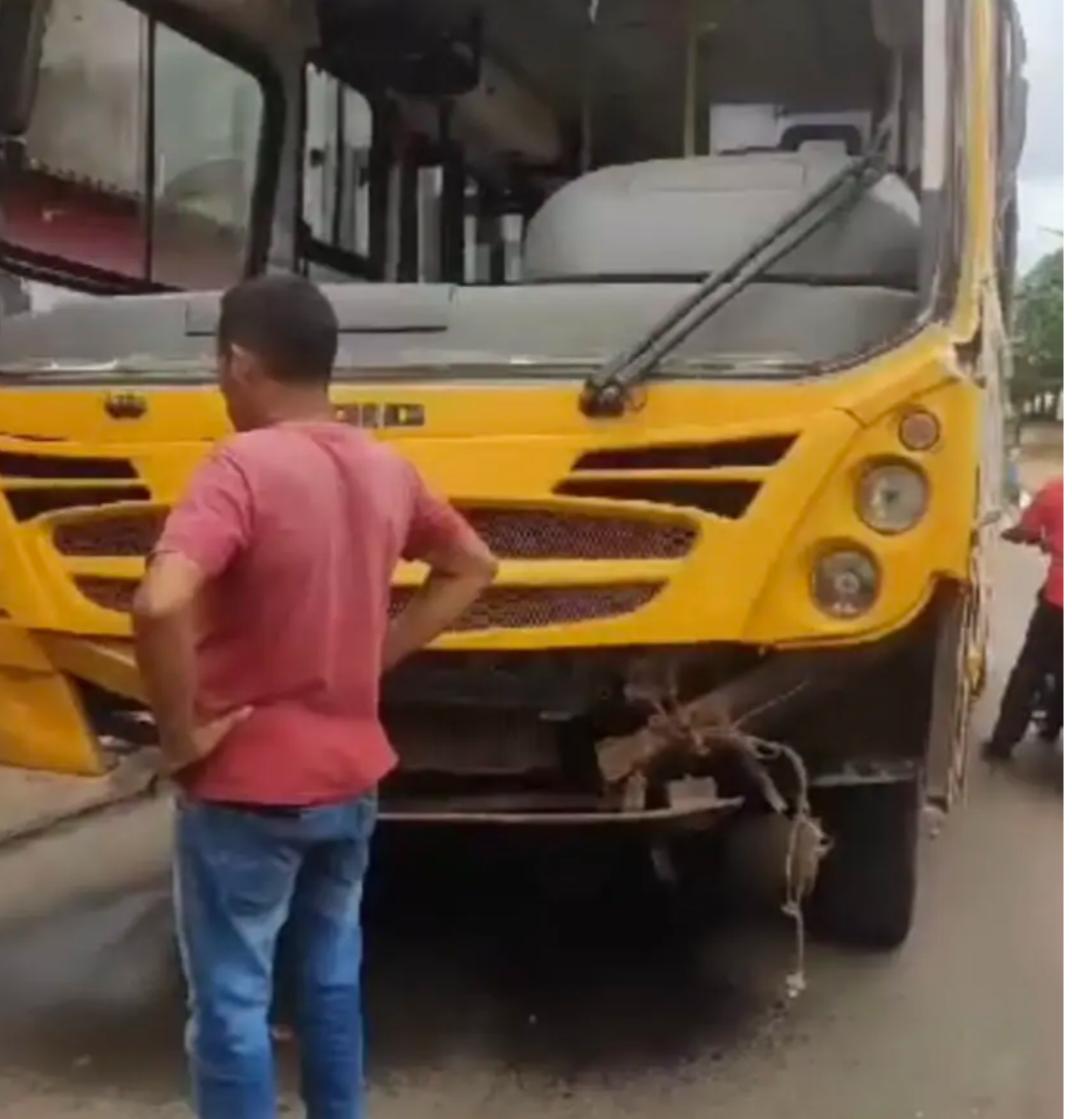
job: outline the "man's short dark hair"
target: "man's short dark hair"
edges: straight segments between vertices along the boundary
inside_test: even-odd
[[[279,380],[295,383],[317,384],[329,382],[338,347],[338,320],[331,303],[313,283],[296,275],[272,274],[244,281],[228,290],[222,298],[217,333],[217,342],[221,352],[233,345],[242,346],[262,360],[272,376]]]

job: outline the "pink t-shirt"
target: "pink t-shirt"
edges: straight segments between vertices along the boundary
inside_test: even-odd
[[[1043,590],[1044,598],[1053,605],[1063,607],[1063,478],[1058,478],[1047,483],[1039,492],[1021,518],[1020,527],[1050,555],[1050,562],[1048,574]]]
[[[382,651],[388,619],[391,576],[400,558],[416,559],[472,530],[448,504],[430,494],[414,467],[394,451],[344,423],[284,424],[235,436],[221,445],[197,471],[188,491],[168,519],[155,553],[180,552],[210,577],[200,603],[197,708],[202,720],[250,705],[253,714],[233,730],[211,756],[181,775],[186,793],[198,799],[288,806],[330,803],[367,793],[397,762],[377,715]]]

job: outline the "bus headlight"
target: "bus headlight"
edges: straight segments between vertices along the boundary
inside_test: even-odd
[[[818,560],[813,571],[812,590],[815,601],[824,612],[836,618],[855,618],[867,612],[874,604],[878,596],[880,577],[877,565],[870,555],[860,549],[845,547],[827,553]]]
[[[902,533],[914,527],[923,517],[929,502],[929,488],[925,476],[913,466],[906,463],[884,463],[869,468],[860,481],[857,493],[857,512],[864,523],[877,532],[888,534]]]

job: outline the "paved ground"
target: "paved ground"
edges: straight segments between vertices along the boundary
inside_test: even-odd
[[[48,830],[56,822],[86,815],[137,796],[147,788],[153,773],[151,762],[139,753],[123,758],[104,776],[90,778],[0,767],[0,845],[13,839],[29,837]]]
[[[413,874],[423,905],[383,904],[372,924],[369,974],[375,1119],[537,1119],[599,1119],[672,1113],[678,1119],[725,1114],[745,1119],[1057,1119],[1061,1092],[1061,773],[1059,760],[1032,748],[1006,773],[975,769],[967,803],[925,849],[922,903],[913,937],[900,953],[873,957],[812,946],[805,995],[787,1006],[781,984],[791,961],[791,938],[779,919],[727,883],[736,900],[716,929],[702,938],[684,930],[655,937],[644,920],[626,932],[603,912],[585,912],[470,863],[466,869],[437,850]],[[179,1047],[181,997],[171,950],[165,874],[167,818],[157,803],[86,822],[0,855],[0,1115],[6,1119],[128,1119],[185,1115]],[[1041,570],[1034,558],[1009,550],[1002,557],[1002,607],[994,679],[1000,685],[1018,641]],[[992,717],[992,696],[979,713],[981,726]],[[761,843],[740,848],[749,866]]]

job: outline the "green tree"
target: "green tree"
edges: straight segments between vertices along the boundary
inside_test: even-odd
[[[1055,403],[1061,391],[1063,376],[1063,250],[1058,250],[1041,259],[1022,280],[1017,294],[1013,340],[1014,366],[1010,390],[1013,403],[1020,410],[1045,395]]]

